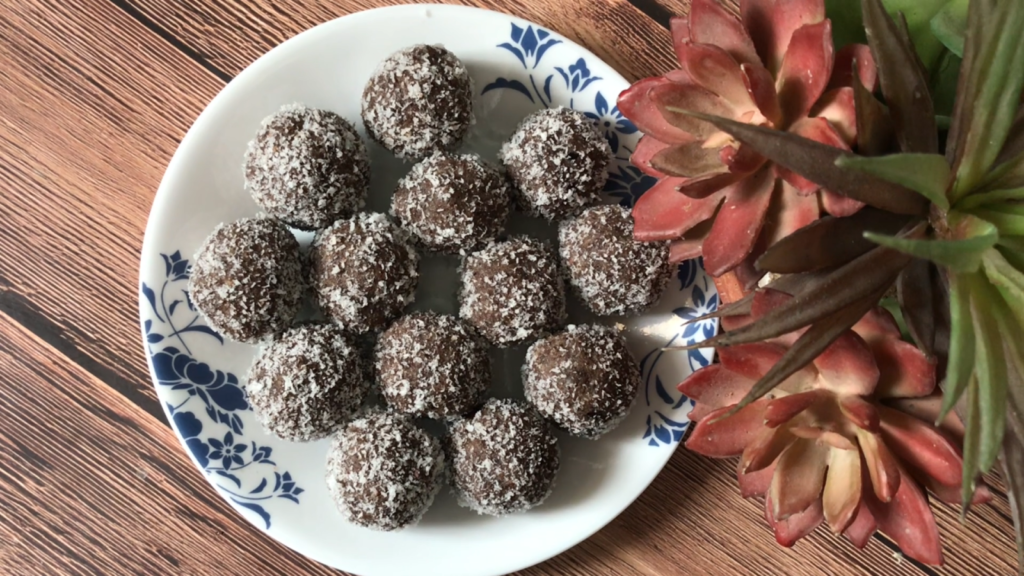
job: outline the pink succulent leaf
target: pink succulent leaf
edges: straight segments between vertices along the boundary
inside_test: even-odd
[[[868,432],[875,433],[880,432],[880,417],[875,405],[858,396],[849,395],[840,399],[839,405],[843,415],[859,428]]]
[[[678,59],[682,64],[682,47],[691,42],[689,21],[687,17],[672,17],[670,20],[670,30],[675,51]]]
[[[869,46],[862,44],[849,44],[841,49],[836,53],[832,76],[828,86],[829,89],[853,86],[853,76],[855,66],[861,82],[871,93],[877,89],[878,83],[877,67]]]
[[[759,63],[745,63],[740,66],[744,74],[745,84],[750,96],[757,105],[762,115],[774,126],[781,126],[782,114],[775,86],[775,82],[770,72]]]
[[[777,428],[773,429],[767,429],[759,435],[755,441],[746,448],[741,456],[738,473],[743,474],[753,473],[771,466],[795,438],[784,428]]]
[[[938,565],[942,563],[941,547],[937,525],[924,493],[916,481],[901,470],[902,478],[898,490],[890,502],[886,504],[874,502],[870,504],[880,531],[894,540],[904,554],[927,565]]]
[[[696,371],[680,384],[678,388],[681,393],[697,401],[689,416],[692,421],[700,421],[709,413],[718,409],[738,403],[752,387],[755,381],[730,371],[720,364],[713,364]]]
[[[731,457],[741,455],[744,449],[765,429],[763,425],[763,415],[767,401],[762,399],[748,405],[732,416],[716,421],[718,417],[725,415],[732,407],[727,406],[711,412],[696,424],[692,433],[686,443],[687,448],[708,457]]]
[[[758,270],[754,264],[762,252],[757,252],[758,243],[755,244],[747,258],[742,261],[736,268],[731,271],[735,276],[738,283],[745,291],[749,292],[756,289],[760,281],[766,273]]]
[[[779,457],[768,494],[774,504],[771,510],[772,517],[777,521],[786,519],[805,510],[815,502],[820,502],[828,459],[828,449],[812,441],[801,439],[790,444]]]
[[[753,42],[739,18],[725,10],[719,0],[693,0],[690,6],[689,17],[691,22],[690,31],[690,40],[696,43],[713,44],[719,46],[729,53],[735,60],[741,63],[755,63],[760,64],[760,59],[754,46]]]
[[[695,239],[683,239],[675,240],[670,243],[669,254],[669,264],[675,264],[699,257],[702,253],[703,238]]]
[[[834,54],[830,20],[824,20],[819,22],[805,25],[794,31],[780,70],[776,78],[776,88],[783,112],[784,122],[788,124],[805,117],[824,92],[832,73]]]
[[[700,199],[691,198],[677,191],[677,187],[683,183],[685,179],[673,178],[666,178],[661,180],[641,196],[637,201],[632,212],[634,220],[634,236],[637,240],[645,242],[677,239],[696,225],[710,218],[715,212],[721,199],[720,196],[710,196]]]
[[[777,344],[762,342],[725,347],[718,349],[719,361],[727,370],[755,381],[759,380],[776,363],[781,359],[787,348]]]
[[[829,122],[848,146],[852,146],[856,141],[857,136],[856,113],[853,88],[848,87],[841,87],[829,91],[822,96],[811,110],[810,114],[815,117],[825,118]]]
[[[682,69],[687,73],[694,83],[721,97],[733,106],[739,114],[756,109],[756,105],[747,89],[744,75],[739,63],[724,49],[714,44],[692,43],[680,47],[680,58]]]
[[[822,205],[829,214],[836,217],[846,217],[854,214],[864,207],[864,203],[828,190],[822,190]]]
[[[720,151],[720,158],[722,162],[729,166],[731,172],[739,174],[751,174],[766,163],[766,159],[751,148],[746,146],[741,146],[737,144],[736,146],[731,145],[723,147]]]
[[[824,0],[741,0],[740,5],[742,22],[749,33],[762,60],[771,71],[778,71],[789,46],[791,37],[796,30],[804,25],[820,22],[825,19]]]
[[[905,341],[894,339],[887,339],[872,345],[881,373],[876,395],[880,398],[904,398],[929,396],[936,390],[936,365],[934,360],[930,360],[919,348]]]
[[[774,462],[767,467],[761,470],[743,473],[738,471],[737,477],[740,490],[742,497],[747,498],[764,495],[769,489],[774,472],[775,466]]]
[[[645,173],[656,178],[662,178],[667,175],[655,169],[650,163],[651,158],[659,152],[671,145],[660,141],[651,136],[645,135],[640,140],[630,158],[631,163],[636,166]]]
[[[857,333],[868,342],[871,343],[880,338],[893,338],[897,339],[901,338],[901,332],[894,318],[888,311],[881,307],[877,307],[868,313],[852,327],[852,330]]]
[[[770,515],[773,504],[770,494],[765,500],[766,518],[769,524],[773,529],[777,543],[785,547],[791,547],[800,539],[814,531],[822,522],[824,518],[820,499],[815,499],[807,509],[799,513],[790,516],[784,520],[776,520]]]
[[[849,148],[832,125],[825,118],[802,118],[792,124],[789,131],[793,133],[818,142],[838,148],[849,150]],[[801,193],[810,194],[819,189],[818,185],[782,166],[776,165],[777,173]]]
[[[787,293],[771,288],[764,288],[756,292],[751,303],[750,316],[754,319],[759,319],[763,317],[773,310],[783,305],[792,300],[793,296]]]
[[[825,519],[834,533],[841,533],[849,527],[857,512],[860,505],[862,490],[861,456],[859,450],[848,450],[832,449],[829,454],[828,469],[824,489],[822,495],[822,505]]]
[[[871,511],[865,500],[874,496],[870,491],[862,491],[861,503],[852,521],[843,533],[858,549],[863,549],[867,544],[877,528],[877,524]]]
[[[767,220],[761,241],[766,249],[780,240],[790,235],[794,232],[818,220],[820,212],[817,198],[813,195],[807,196],[798,193],[795,187],[783,180],[779,180],[777,184],[781,189],[773,196],[773,201],[769,208]]]
[[[671,124],[662,114],[652,97],[651,91],[656,87],[670,85],[677,85],[671,80],[664,77],[653,77],[643,79],[635,83],[619,95],[617,105],[620,111],[646,135],[668,144],[680,144],[690,142],[694,140],[693,136]]]
[[[762,170],[756,174],[732,185],[726,192],[726,200],[719,212],[703,245],[704,266],[710,275],[719,276],[740,264],[750,253],[764,223],[764,218],[768,208],[774,188],[774,179],[770,170]]]
[[[858,428],[856,431],[859,445],[865,461],[875,496],[883,503],[890,502],[896,493],[901,482],[901,477],[897,462],[879,435]]]
[[[962,502],[961,486],[948,486],[940,483],[924,474],[914,476],[921,484],[939,500],[948,504],[955,506],[960,506]],[[989,503],[993,497],[992,493],[986,485],[979,480],[976,487],[974,495],[972,496],[971,505],[979,505]]]
[[[831,344],[813,362],[819,373],[819,386],[841,395],[858,395],[865,396],[871,394],[878,384],[880,372],[871,350],[860,336],[850,330],[841,335]]]
[[[700,86],[693,84],[682,84],[665,81],[651,86],[649,96],[655,107],[669,125],[701,141],[718,132],[717,128],[710,123],[680,112],[672,112],[671,108],[733,118],[737,116],[735,107],[726,99]],[[671,142],[671,138],[664,138],[657,133],[653,133],[658,139]],[[643,132],[648,133],[643,127],[637,124]]]
[[[908,465],[947,486],[960,487],[962,478],[963,460],[959,449],[943,434],[927,423],[897,410],[883,406],[879,408],[881,419],[882,437],[895,455],[902,459]]]
[[[717,193],[726,189],[745,177],[747,175],[731,172],[713,174],[703,177],[686,179],[679,187],[679,192],[694,199],[701,199]]]
[[[941,411],[943,397],[941,393],[937,392],[929,396],[917,398],[902,398],[886,400],[887,405],[928,423],[935,423]],[[962,445],[965,433],[965,428],[963,423],[954,411],[950,411],[939,425],[939,429],[958,445]]]
[[[805,392],[781,396],[770,401],[765,412],[765,425],[771,428],[777,427],[789,421],[802,412],[819,403],[826,402],[832,398],[832,394],[825,390],[813,390]]]
[[[656,153],[650,160],[651,165],[657,170],[672,176],[696,179],[702,179],[729,172],[729,168],[721,161],[719,149],[704,147],[700,141],[667,147]]]
[[[722,317],[720,320],[721,329],[726,332],[736,330],[753,322],[754,318],[748,314],[746,315],[730,316]]]

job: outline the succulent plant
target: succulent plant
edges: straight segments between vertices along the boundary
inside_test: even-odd
[[[698,370],[678,387],[697,402],[690,416],[697,423],[685,446],[712,458],[740,456],[737,474],[743,496],[765,496],[765,516],[780,544],[790,546],[825,521],[835,534],[843,534],[861,548],[877,529],[892,537],[907,555],[927,564],[940,564],[942,557],[938,531],[925,496],[926,489],[942,500],[955,503],[960,500],[963,462],[959,446],[964,431],[960,419],[949,413],[936,425],[942,399],[936,392],[935,362],[913,345],[903,341],[891,314],[875,307],[835,339],[822,354],[790,376],[767,395],[725,418],[761,377],[775,365],[798,336],[789,333],[766,341],[720,349],[718,363]],[[786,293],[769,288],[755,293],[749,315],[724,318],[726,328],[735,329],[759,320],[793,299]],[[977,487],[974,502],[984,502],[990,497],[986,487]]]
[[[639,200],[634,208],[635,236],[642,241],[673,240],[671,255],[674,262],[702,255],[706,269],[716,277],[734,269],[747,286],[758,279],[752,261],[780,239],[818,219],[822,209],[835,216],[849,216],[864,206],[860,201],[834,193],[772,161],[719,128],[676,110],[683,109],[726,117],[738,122],[784,130],[845,151],[857,144],[854,83],[873,89],[876,81],[874,62],[866,45],[851,45],[835,53],[823,0],[742,0],[739,18],[713,0],[693,0],[688,17],[672,19],[672,34],[680,68],[658,77],[641,80],[620,95],[618,108],[646,134],[632,156],[633,163],[660,181]]]

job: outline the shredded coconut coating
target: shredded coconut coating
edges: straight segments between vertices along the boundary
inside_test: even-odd
[[[361,213],[349,219],[338,221],[315,237],[310,257],[311,279],[321,309],[345,330],[356,333],[383,329],[389,322],[400,315],[402,311],[413,299],[418,279],[418,255],[410,244],[406,234],[390,222],[382,213]]]
[[[332,440],[327,459],[327,485],[333,500],[344,517],[356,525],[383,531],[393,531],[416,524],[432,503],[442,484],[445,458],[439,440],[414,425],[406,416],[375,410],[353,421]]]
[[[441,46],[415,45],[395,53],[382,61],[364,89],[362,100],[362,118],[371,137],[400,158],[422,158],[435,151],[454,149],[462,140],[473,121],[472,100],[473,91],[471,78],[466,68],[456,56]]]
[[[303,442],[327,437],[354,415],[361,405],[369,389],[359,358],[359,351],[338,328],[331,325],[310,324],[293,328],[277,336],[262,349],[250,370],[245,388],[258,420],[267,431],[283,439]]]
[[[505,178],[493,167],[484,163],[475,155],[458,155],[441,152],[436,152],[412,168],[409,174],[399,182],[392,199],[392,215],[427,249],[444,253],[458,253],[477,249],[496,239],[504,230],[510,209],[510,197]]]
[[[490,383],[490,366],[486,347],[468,324],[453,316],[430,313],[414,313],[399,319],[380,336],[376,350],[376,371],[381,392],[389,406],[401,412],[415,416],[439,419],[466,414],[479,406]]]
[[[570,326],[565,331],[535,343],[529,348],[523,370],[523,380],[526,397],[542,415],[557,426],[576,436],[595,439],[616,427],[628,413],[640,385],[640,370],[622,338],[614,328],[600,325]]]
[[[461,504],[481,514],[501,516],[525,511],[541,504],[551,493],[560,463],[558,441],[547,424],[534,409],[524,402],[505,399],[491,399],[473,417],[460,420],[452,424],[446,445],[449,462],[449,480]]]
[[[637,242],[633,235],[633,221],[628,209],[615,205],[592,207],[574,220],[563,222],[560,227],[559,238],[561,260],[574,290],[595,314],[604,315],[640,313],[658,301],[672,274],[668,258],[669,250],[668,242]]]
[[[189,297],[211,328],[229,339],[246,342],[255,342],[287,327],[298,312],[303,285],[299,244],[291,232],[281,224],[271,219],[248,218],[217,226],[200,248],[194,258],[189,284]]]
[[[510,139],[502,146],[499,156],[514,184],[519,202],[528,213],[556,221],[577,215],[586,207],[596,203],[607,180],[607,170],[612,154],[609,144],[590,119],[580,112],[567,108],[551,108],[535,112],[525,118]]]
[[[471,324],[493,344],[499,346],[512,346],[536,339],[560,328],[566,321],[565,294],[563,279],[553,250],[541,241],[526,237],[515,237],[503,242],[495,243],[465,258],[462,267],[462,287],[460,293],[460,316]]]
[[[249,144],[244,161],[245,186],[259,206],[269,215],[279,219],[296,228],[311,230],[323,228],[335,221],[352,215],[363,206],[368,191],[370,166],[365,145],[351,124],[333,112],[291,104],[265,119],[255,137]]]

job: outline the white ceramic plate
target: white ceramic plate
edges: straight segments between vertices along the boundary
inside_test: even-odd
[[[140,319],[154,383],[167,415],[188,453],[213,486],[245,518],[287,546],[328,565],[364,576],[481,576],[507,573],[545,560],[573,546],[612,520],[647,487],[673,453],[687,425],[691,403],[674,389],[693,369],[709,363],[710,352],[662,353],[666,344],[699,341],[714,334],[715,321],[683,326],[685,320],[715,309],[718,295],[697,261],[681,264],[659,306],[637,319],[603,319],[625,325],[628,343],[641,364],[644,385],[629,417],[613,432],[596,442],[561,437],[562,465],[552,497],[538,509],[498,520],[459,507],[446,489],[418,526],[395,533],[373,532],[347,523],[333,506],[324,483],[326,442],[295,444],[264,434],[250,410],[241,383],[257,348],[227,341],[205,326],[186,295],[190,258],[217,223],[257,214],[257,208],[243,189],[242,156],[262,119],[284,104],[296,102],[333,110],[359,125],[360,92],[379,61],[397,50],[416,43],[443,44],[463,60],[475,81],[477,123],[463,147],[494,162],[497,148],[526,114],[543,106],[570,106],[589,114],[608,137],[617,158],[610,169],[609,200],[629,205],[654,182],[628,165],[628,156],[640,135],[613,105],[628,82],[593,54],[550,31],[506,15],[463,7],[418,5],[361,12],[318,26],[271,50],[226,86],[195,122],[172,159],[157,194],[146,232],[141,261]],[[455,313],[456,260],[428,256],[423,265],[417,307]],[[410,167],[372,144],[373,182],[367,210],[387,211],[392,187]],[[494,353],[495,395],[521,395],[519,372],[524,350]],[[553,228],[518,216],[511,228],[554,240]],[[576,322],[592,320],[575,305],[572,314]]]

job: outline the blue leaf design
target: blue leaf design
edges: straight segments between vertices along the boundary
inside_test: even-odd
[[[711,321],[706,323],[703,327],[703,332],[705,340],[711,338],[715,335],[715,328],[714,323],[715,322]]]
[[[215,337],[222,345],[224,341],[222,336],[210,327],[203,325],[194,325],[182,329],[178,331],[179,333],[190,332],[198,332],[206,334]]]
[[[547,31],[542,29],[538,29],[537,34],[538,38],[542,41],[546,39],[551,34]]]
[[[300,502],[297,498],[290,494],[282,494],[277,497],[289,500],[297,504]]]
[[[697,333],[700,328],[700,323],[690,323],[685,326],[683,333],[683,338],[691,338]]]
[[[678,268],[677,275],[681,285],[680,290],[686,290],[695,282],[697,274],[697,266],[693,260],[681,262]]]
[[[658,425],[654,429],[655,436],[661,443],[666,444],[670,444],[672,440],[670,431],[664,426]]]
[[[673,310],[673,314],[684,320],[691,320],[698,317],[699,315],[696,309],[688,307],[681,307]]]
[[[504,48],[516,56],[525,68],[527,66],[524,54],[519,48],[511,44],[505,43],[498,45],[499,48]],[[487,91],[485,88],[485,92]]]
[[[551,84],[554,77],[553,74],[548,76],[544,84],[543,90],[548,101],[551,102],[552,99],[551,94]]]
[[[164,336],[160,334],[156,333],[149,333],[146,338],[148,343],[152,344],[161,342],[164,338]]]
[[[651,419],[650,415],[648,415],[646,421],[646,430],[644,435],[642,439],[645,439],[651,436],[652,434]]]
[[[148,334],[150,332],[152,325],[152,320],[146,320],[144,323],[144,332]]]
[[[271,524],[270,515],[266,512],[262,506],[254,503],[240,501],[232,497],[231,501],[241,507],[255,512],[265,523],[265,529],[269,529]]]
[[[696,306],[701,307],[705,306],[705,294],[703,290],[698,286],[694,286],[692,294],[693,301]]]
[[[608,112],[609,108],[608,103],[603,94],[599,91],[595,98],[595,107],[596,111],[599,116],[604,116]]]
[[[672,410],[676,410],[683,406],[688,400],[686,396],[681,394],[679,399],[676,403],[672,405]]]
[[[531,55],[535,54],[538,44],[539,43],[534,30],[532,26],[528,26],[522,38],[520,45],[526,55]]]
[[[150,304],[152,308],[157,319],[161,322],[165,322],[156,307],[156,296],[154,291],[143,282],[141,289],[144,295]]]
[[[617,153],[619,146],[619,139],[617,133],[613,131],[609,133],[608,140],[613,153]]]
[[[511,89],[521,93],[527,97],[531,103],[534,103],[534,99],[528,88],[521,82],[517,80],[511,80],[503,78],[497,78],[495,81],[485,87],[482,92],[482,95],[492,90],[499,89]]]
[[[181,302],[180,300],[175,300],[170,304],[168,314],[172,317],[176,308]]]
[[[275,472],[275,484],[273,490],[273,492],[277,492],[281,486],[282,480],[281,474],[277,472]]]
[[[672,405],[674,402],[673,398],[668,393],[664,387],[660,376],[656,376],[655,381],[655,389],[659,397],[667,404]]]
[[[684,430],[680,429],[674,429],[672,432],[673,442],[679,442],[681,439],[684,432]]]
[[[617,131],[623,134],[630,135],[635,133],[639,130],[629,119],[622,118],[617,121],[616,125]],[[616,106],[613,110],[613,114],[618,114],[618,110]]]
[[[572,78],[571,82],[570,87],[571,92],[575,93],[577,90],[579,86],[580,77],[578,75],[574,75]]]
[[[533,68],[535,68],[540,61],[544,54],[552,47],[562,42],[560,40],[550,39],[539,47],[537,51],[536,57],[536,61]],[[545,33],[542,30],[541,33]]]
[[[581,92],[594,82],[598,81],[603,79],[600,77],[592,77],[588,79],[580,86],[579,91],[582,91]]]
[[[267,482],[266,478],[263,478],[258,486],[249,492],[249,494],[255,494],[259,493],[267,486]]]
[[[225,471],[219,470],[215,472],[216,474],[233,482],[236,486],[240,489],[241,483],[240,479],[236,476]]]
[[[555,67],[555,69],[561,76],[567,87],[569,86],[570,82],[569,76],[563,69],[559,67]]]
[[[519,43],[521,40],[523,35],[524,29],[520,27],[513,23],[511,26],[512,30],[511,31],[511,38],[515,43]]]
[[[688,424],[668,418],[664,416],[660,411],[655,413],[665,422],[669,425],[675,427],[681,427],[685,428]]]
[[[161,253],[160,255],[165,263],[165,277],[169,277],[171,274],[172,265],[171,260],[166,254]]]

